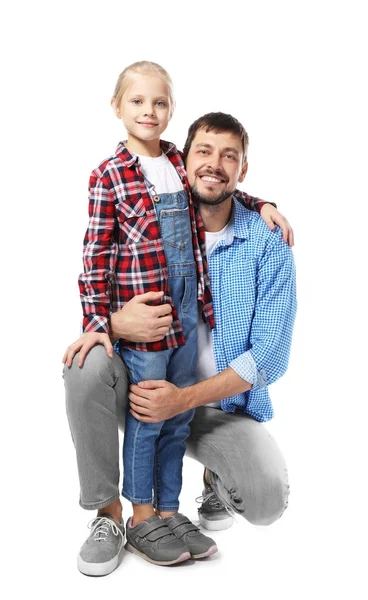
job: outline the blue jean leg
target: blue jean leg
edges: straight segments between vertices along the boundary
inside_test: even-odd
[[[135,504],[149,504],[153,502],[154,468],[156,442],[164,422],[156,423],[143,423],[134,418],[127,410],[124,438],[123,453],[124,474],[122,495]],[[137,383],[145,379],[166,379],[167,366],[173,350],[166,350],[159,352],[144,352],[127,349],[120,349],[121,355],[125,362],[129,372],[131,383]]]
[[[194,409],[180,414],[164,422],[156,446],[155,481],[155,506],[161,510],[174,510],[178,509],[178,502],[173,504],[173,499],[178,498],[182,485],[182,469],[183,459],[186,449],[185,441],[190,433],[190,423],[194,416]],[[196,275],[186,277],[184,283],[185,287],[184,300],[179,307],[179,317],[187,344],[174,350],[169,363],[167,373],[167,380],[179,387],[184,387],[194,384],[196,380],[197,350],[197,283]],[[178,284],[169,278],[170,286]],[[193,307],[193,297],[195,302]]]

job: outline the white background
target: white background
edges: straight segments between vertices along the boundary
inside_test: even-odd
[[[367,46],[363,2],[264,2],[167,2],[163,1],[71,2],[13,2],[2,16],[1,32],[2,82],[1,102],[2,302],[3,348],[2,495],[4,567],[10,584],[6,597],[17,598],[29,593],[40,598],[171,597],[230,597],[292,599],[367,598],[364,571],[367,545],[366,440],[367,305],[365,240],[367,236]],[[164,137],[182,146],[191,121],[208,111],[230,112],[244,124],[250,136],[249,172],[241,187],[249,193],[275,202],[295,228],[299,307],[290,367],[286,376],[271,388],[277,417],[268,425],[286,456],[291,484],[290,506],[281,520],[269,528],[254,528],[241,519],[229,530],[215,535],[221,552],[210,560],[171,569],[153,567],[126,552],[120,568],[107,578],[85,578],[76,570],[76,554],[87,534],[86,523],[94,515],[79,508],[76,462],[65,413],[60,361],[65,347],[79,336],[80,310],[76,278],[81,268],[82,240],[87,223],[87,186],[90,170],[111,153],[125,134],[109,105],[117,77],[126,65],[141,59],[157,61],[172,74],[178,107]],[[195,497],[201,493],[201,469],[187,459],[181,509],[196,520]]]

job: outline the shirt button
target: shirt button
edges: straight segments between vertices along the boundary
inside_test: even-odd
[[[157,195],[156,194],[153,198],[153,199],[155,202],[159,202],[160,201],[160,197]]]

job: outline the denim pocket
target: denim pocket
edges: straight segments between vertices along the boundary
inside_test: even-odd
[[[186,248],[192,244],[192,236],[189,207],[182,209],[161,209],[160,214],[160,225],[161,235],[164,243],[181,250]]]
[[[196,274],[184,277],[184,292],[181,305],[181,309],[183,313],[193,310],[193,306],[195,309],[197,305],[197,278]]]

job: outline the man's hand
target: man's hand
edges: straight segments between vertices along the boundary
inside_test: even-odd
[[[283,240],[288,243],[291,248],[294,244],[294,234],[292,229],[286,218],[273,206],[271,204],[265,203],[260,212],[263,219],[271,230],[273,230],[276,224],[282,229],[283,235]]]
[[[113,349],[108,333],[88,332],[82,335],[79,339],[68,347],[63,357],[62,361],[67,367],[71,367],[75,354],[79,351],[78,366],[82,367],[87,354],[92,347],[98,344],[103,344],[109,357],[112,358],[113,354]]]
[[[169,304],[163,304],[156,306],[151,306],[146,303],[160,300],[163,296],[163,292],[149,292],[144,294],[138,295],[128,302],[125,305],[121,310],[112,314],[110,319],[111,337],[114,342],[120,338],[133,342],[152,342],[162,340],[168,332],[173,319],[171,313],[172,309]]]
[[[135,385],[130,385],[129,401],[130,399],[130,413],[138,420],[144,422],[155,423],[170,419],[180,413],[184,412],[189,409],[185,404],[183,396],[183,390],[164,380],[148,380]]]

